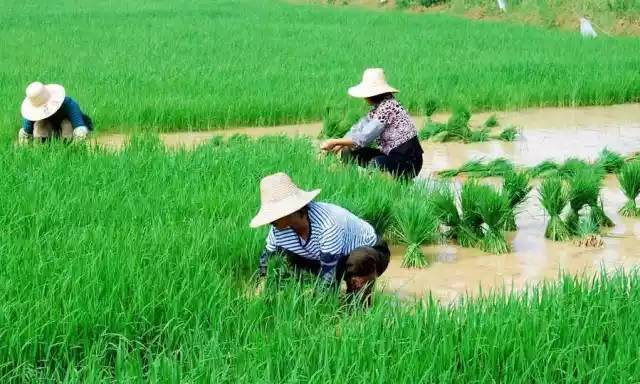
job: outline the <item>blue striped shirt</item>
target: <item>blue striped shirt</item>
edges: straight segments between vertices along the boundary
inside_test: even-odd
[[[358,247],[375,245],[377,238],[375,231],[371,225],[345,209],[329,203],[311,202],[308,206],[308,214],[310,225],[309,239],[306,243],[294,230],[290,228],[279,230],[272,226],[267,238],[265,251],[260,259],[260,271],[265,273],[269,255],[280,250],[285,250],[307,259],[320,261],[321,267],[320,277],[326,282],[330,283],[336,280],[335,272],[338,262]]]
[[[69,120],[74,129],[80,126],[84,126],[91,130],[91,127],[85,120],[78,104],[75,100],[67,96],[58,111],[46,119],[52,123],[52,125],[59,127],[62,121],[66,119]],[[23,118],[23,122],[22,126],[25,132],[29,134],[33,134],[34,122]]]

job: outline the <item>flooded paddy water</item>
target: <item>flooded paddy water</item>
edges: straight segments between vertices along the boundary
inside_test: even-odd
[[[474,295],[496,289],[520,289],[529,284],[557,278],[561,271],[576,274],[594,274],[602,268],[610,271],[620,268],[630,269],[640,265],[640,219],[620,217],[617,212],[625,201],[615,176],[608,176],[601,194],[605,210],[616,226],[605,231],[603,248],[582,248],[570,242],[558,243],[544,239],[546,218],[534,189],[517,217],[518,231],[508,234],[514,251],[505,255],[491,255],[478,250],[446,245],[424,247],[425,254],[433,260],[427,269],[405,269],[400,266],[404,249],[394,246],[392,261],[380,284],[383,290],[404,297],[420,296],[429,292],[443,302],[451,302],[467,294]],[[512,124],[522,129],[520,137],[514,142],[493,141],[473,144],[451,143],[424,143],[424,165],[420,177],[429,177],[436,171],[459,166],[471,159],[505,157],[518,165],[531,166],[547,159],[561,161],[569,157],[594,160],[604,147],[625,154],[640,151],[640,103],[605,107],[531,109],[515,112],[495,113],[502,126]],[[322,127],[321,123],[267,128],[243,128],[220,131],[161,134],[161,139],[170,147],[191,147],[205,142],[216,135],[227,136],[240,133],[256,136],[269,134],[306,135],[316,138]],[[125,135],[102,135],[95,139],[97,143],[114,148],[120,148],[126,139]],[[480,125],[491,113],[481,113],[471,119],[475,126]],[[433,120],[445,122],[447,115],[435,115]],[[417,127],[422,127],[424,120],[416,117]]]

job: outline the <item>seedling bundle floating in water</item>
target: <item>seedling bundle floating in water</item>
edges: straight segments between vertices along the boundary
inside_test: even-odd
[[[424,127],[419,133],[420,140],[430,140],[434,142],[461,141],[466,143],[487,141],[490,139],[494,139],[506,141],[514,141],[518,133],[517,128],[510,126],[497,135],[490,136],[491,128],[498,127],[498,121],[495,115],[490,116],[485,122],[482,127],[475,129],[470,129],[470,122],[471,114],[467,108],[463,107],[456,107],[446,123],[440,123],[432,121],[430,115],[427,115],[427,119]],[[426,111],[432,111],[428,107]]]
[[[545,237],[554,241],[567,241],[571,236],[569,229],[560,216],[563,210],[567,205],[569,200],[567,191],[561,178],[557,176],[552,176],[543,180],[539,190],[539,200],[549,216],[549,220],[545,232]]]
[[[479,198],[477,204],[478,212],[483,222],[481,227],[483,232],[481,237],[480,246],[483,251],[494,254],[501,254],[509,252],[510,248],[507,242],[504,231],[505,226],[513,212],[506,194],[501,193],[493,188],[488,186],[483,186],[483,193]]]

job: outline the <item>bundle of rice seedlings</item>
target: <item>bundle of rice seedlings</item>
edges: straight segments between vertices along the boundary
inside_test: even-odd
[[[471,132],[469,126],[469,122],[471,117],[471,113],[465,107],[459,106],[454,109],[453,113],[449,119],[447,123],[447,129],[449,134],[462,140],[468,139],[471,135]]]
[[[497,127],[499,125],[498,120],[495,114],[493,114],[484,122],[483,126],[489,128]]]
[[[532,178],[539,177],[551,176],[552,174],[556,174],[561,167],[561,165],[551,160],[546,160],[533,167],[529,171],[529,173]]]
[[[385,234],[391,225],[393,213],[393,198],[389,195],[388,191],[382,188],[371,189],[367,194],[366,197],[358,196],[350,203],[343,205],[352,212],[362,218],[373,226],[377,234],[381,236]]]
[[[472,142],[485,142],[489,140],[490,136],[490,129],[488,128],[483,128],[483,129],[471,131],[471,133],[469,137],[465,139],[466,144],[467,143]]]
[[[557,176],[544,178],[539,189],[539,200],[549,216],[549,220],[545,232],[545,238],[555,241],[567,241],[571,236],[570,230],[560,216],[569,199],[567,191],[564,186],[562,179]]]
[[[471,179],[463,184],[460,195],[460,199],[462,211],[461,221],[458,230],[458,244],[464,247],[473,247],[477,246],[482,238],[483,234],[482,225],[484,219],[480,216],[478,204],[483,195],[488,193],[492,189],[485,185],[480,185],[475,179]]]
[[[516,211],[517,207],[521,205],[525,200],[532,188],[529,184],[530,178],[528,173],[511,171],[504,175],[503,186],[502,190],[507,196],[511,210],[509,215],[505,223],[504,229],[507,231],[513,231],[517,230],[517,227],[515,219]]]
[[[419,140],[427,140],[441,133],[442,132],[446,132],[447,128],[446,124],[434,122],[430,120],[426,122],[424,127],[420,130],[419,135]]]
[[[328,108],[325,112],[323,118],[323,127],[320,133],[320,138],[342,138],[360,118],[360,114],[356,111],[352,110],[346,112],[337,110],[330,109]]]
[[[403,267],[414,268],[420,268],[428,265],[429,261],[421,251],[420,245],[435,242],[439,236],[438,232],[439,222],[431,204],[422,196],[416,194],[396,205],[394,214],[393,225],[391,229],[392,235],[394,239],[407,246],[402,265]]]
[[[590,213],[586,215],[579,218],[577,230],[577,234],[578,238],[575,242],[576,246],[587,247],[603,247],[603,242],[602,238],[599,233],[599,226]]]
[[[618,180],[621,186],[622,191],[628,200],[618,212],[623,216],[640,216],[640,211],[636,204],[636,199],[640,193],[640,161],[631,161],[622,167],[618,175]]]
[[[560,166],[559,171],[560,175],[566,177],[574,177],[577,173],[593,168],[593,166],[581,159],[572,157],[567,159],[566,159],[564,163]]]
[[[513,163],[509,160],[505,158],[500,157],[491,161],[487,164],[487,168],[484,176],[488,177],[495,176],[503,176],[509,173],[514,172],[515,167]]]
[[[569,178],[569,184],[570,188],[569,195],[569,201],[571,210],[567,219],[567,224],[572,233],[577,234],[579,221],[579,211],[586,206],[590,207],[591,215],[598,225],[612,225],[611,221],[606,215],[598,203],[601,186],[602,186],[603,174],[601,168],[591,167],[579,169]]]
[[[424,112],[426,117],[430,120],[431,116],[436,112],[440,105],[440,104],[437,100],[433,99],[429,99],[425,102],[424,107]]]
[[[604,169],[606,173],[618,173],[625,164],[625,160],[623,156],[618,153],[611,151],[606,148],[604,148],[601,152],[597,160],[597,164]]]
[[[447,228],[443,235],[448,239],[457,239],[460,225],[461,223],[461,217],[457,209],[454,190],[451,186],[441,186],[434,190],[430,197],[433,205],[434,212],[440,221],[440,223]]]
[[[483,235],[480,241],[480,248],[487,253],[496,254],[501,254],[509,252],[510,248],[507,242],[503,228],[512,211],[506,194],[501,193],[493,188],[489,187],[484,190],[477,203],[478,213],[483,222]]]
[[[449,133],[448,131],[442,131],[432,136],[430,139],[433,142],[439,143],[448,141],[452,139],[452,137]]]
[[[501,131],[498,137],[498,139],[504,141],[509,141],[507,142],[515,141],[518,135],[518,131],[516,127],[512,126],[510,126]]]

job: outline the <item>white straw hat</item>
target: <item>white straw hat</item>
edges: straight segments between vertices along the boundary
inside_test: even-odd
[[[277,173],[263,178],[260,183],[261,203],[260,210],[250,223],[250,227],[254,228],[271,223],[279,219],[297,211],[308,204],[320,193],[320,189],[309,191],[302,190],[295,185],[289,176],[284,173]]]
[[[48,118],[57,112],[63,104],[65,97],[65,90],[63,86],[56,84],[51,84],[45,85],[39,82],[32,82],[26,89],[26,97],[23,102],[21,108],[22,116],[26,119],[32,121],[39,121]]]
[[[353,87],[349,88],[348,93],[350,96],[358,98],[366,98],[375,96],[386,93],[395,93],[400,92],[388,84],[385,79],[384,70],[380,68],[369,68],[364,71],[361,83]]]

